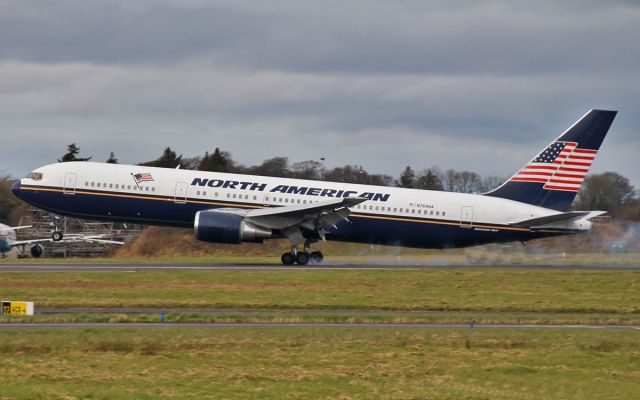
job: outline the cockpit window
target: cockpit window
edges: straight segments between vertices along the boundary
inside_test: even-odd
[[[39,181],[43,179],[43,174],[38,172],[32,172],[26,177],[37,181]]]

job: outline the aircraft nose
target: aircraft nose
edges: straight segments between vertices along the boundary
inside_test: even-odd
[[[15,197],[22,198],[21,195],[21,186],[20,181],[16,181],[12,187],[12,189],[11,190]]]

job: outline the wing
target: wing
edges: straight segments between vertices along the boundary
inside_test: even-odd
[[[109,244],[124,245],[124,242],[110,240],[106,239],[101,239],[99,235],[93,236],[85,236],[79,235],[77,236],[65,237],[59,241],[55,241],[51,238],[32,239],[28,240],[16,241],[11,242],[12,247],[39,243],[50,242],[62,243],[63,242],[78,242],[82,241],[87,242],[91,242]]]
[[[12,247],[17,246],[33,244],[37,243],[50,242],[54,241],[50,238],[43,238],[41,239],[35,239],[16,241],[12,241],[11,244]]]
[[[278,231],[291,240],[292,244],[303,244],[306,240],[305,233],[310,232],[325,241],[325,233],[323,225],[327,225],[337,229],[336,223],[344,220],[348,222],[348,217],[351,213],[350,208],[369,199],[365,198],[348,197],[346,198],[329,200],[302,205],[286,206],[282,207],[246,210],[242,209],[228,208],[217,209],[213,211],[241,216],[246,222],[259,227]]]
[[[3,229],[14,230],[18,230],[23,229],[30,228],[33,226],[31,225],[27,225],[25,226],[7,227]]]

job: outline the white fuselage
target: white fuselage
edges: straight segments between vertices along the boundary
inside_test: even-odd
[[[394,235],[389,229],[399,229],[397,237],[410,234],[402,231],[410,228],[414,235],[440,235],[433,228],[448,227],[448,232],[442,232],[443,237],[449,237],[452,246],[492,242],[491,233],[501,236],[494,241],[509,241],[502,237],[506,232],[516,234],[512,240],[527,240],[528,229],[509,226],[515,222],[556,214],[558,211],[500,198],[481,195],[401,188],[223,173],[86,162],[68,162],[48,165],[37,169],[21,181],[14,193],[34,205],[57,213],[87,218],[185,227],[193,224],[193,215],[199,210],[223,207],[256,208],[305,204],[341,197],[362,197],[370,199],[352,208],[350,219],[361,230],[378,229],[371,223],[386,223],[377,233],[369,235],[359,231],[352,234],[349,227],[338,229],[334,236],[336,240],[352,241],[348,235],[355,236],[353,241],[392,244]],[[429,240],[409,239],[396,242],[413,247],[447,247],[434,238]],[[483,238],[477,241],[471,239],[470,231],[475,232]],[[456,232],[460,232],[467,238],[457,243]],[[419,230],[413,230],[414,224],[425,224]],[[140,182],[135,175],[147,177]],[[412,223],[404,226],[390,222]]]

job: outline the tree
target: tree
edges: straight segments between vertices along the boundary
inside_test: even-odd
[[[170,147],[167,147],[159,158],[153,161],[142,163],[139,165],[147,166],[167,168],[175,168],[181,164],[182,156],[183,155],[177,156],[175,152],[170,149]]]
[[[483,187],[480,175],[469,171],[457,171],[449,169],[442,177],[442,182],[443,186],[446,191],[466,193],[475,193],[482,192]]]
[[[353,165],[346,165],[342,167],[337,167],[329,171],[325,171],[324,180],[328,181],[350,183],[363,184],[381,186],[388,186],[392,184],[393,178],[387,175],[375,174],[369,174],[361,166]]]
[[[68,145],[68,150],[66,154],[61,157],[63,158],[58,159],[58,162],[85,161],[89,161],[92,157],[82,158],[77,156],[79,152],[79,147],[77,147],[75,143],[71,143],[73,144]]]
[[[210,156],[207,151],[196,169],[203,171],[222,172],[232,172],[234,169],[234,163],[229,152],[223,151],[222,152],[217,146],[214,151]]]
[[[432,169],[428,169],[419,176],[416,180],[414,187],[418,189],[432,190],[436,190],[440,191],[444,189],[443,188],[441,180],[438,175],[437,171],[432,171]]]
[[[623,208],[634,199],[635,194],[635,190],[627,178],[614,172],[604,172],[606,173],[591,175],[586,177],[579,193],[576,208],[587,210],[601,210],[609,212],[610,215],[615,217],[619,215]]]
[[[10,176],[0,176],[0,222],[11,225],[17,225],[21,216],[26,214],[28,207],[27,203],[21,201],[16,197],[11,194],[11,188],[15,182]]]
[[[290,169],[291,177],[299,179],[304,179],[317,180],[322,179],[323,173],[323,167],[321,163],[317,161],[312,160],[293,163]]]
[[[249,173],[257,175],[267,176],[282,177],[287,177],[291,174],[288,168],[288,158],[284,157],[275,157],[264,161],[261,165],[249,168]]]
[[[118,159],[115,158],[114,152],[110,152],[110,154],[109,159],[105,162],[107,163],[114,164],[118,164]]]
[[[415,187],[416,180],[416,176],[414,170],[409,166],[408,165],[400,176],[398,181],[396,181],[396,186],[406,188],[411,188]]]

